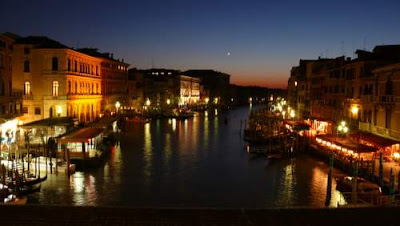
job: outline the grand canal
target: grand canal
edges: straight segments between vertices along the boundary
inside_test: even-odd
[[[58,176],[52,175],[43,183],[41,192],[28,196],[28,202],[43,204],[140,206],[157,207],[230,207],[265,208],[302,206],[323,207],[325,203],[328,167],[326,163],[305,154],[296,155],[293,159],[268,160],[249,156],[245,151],[245,144],[240,137],[241,120],[247,119],[249,108],[244,107],[225,112],[210,111],[197,115],[192,119],[184,120],[170,120],[166,119],[154,120],[147,124],[129,123],[123,135],[121,144],[113,149],[110,157],[103,167],[86,172],[77,172],[69,179],[61,172]],[[336,206],[340,199],[341,193],[335,190],[336,184],[333,180],[331,206]],[[341,173],[334,171],[334,176]]]

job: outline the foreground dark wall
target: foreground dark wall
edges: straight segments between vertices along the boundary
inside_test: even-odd
[[[142,208],[120,207],[88,207],[54,206],[28,205],[24,206],[12,206],[0,205],[1,225],[130,225],[134,224],[169,225],[324,225],[334,225],[338,226],[349,225],[400,225],[400,208],[396,207],[378,208],[354,208],[324,209],[303,208],[279,209],[219,209],[187,208],[183,209],[175,208]]]

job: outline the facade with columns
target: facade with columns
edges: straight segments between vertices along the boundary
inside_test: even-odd
[[[60,43],[46,37],[32,36],[17,39],[14,45],[13,71],[12,75],[13,79],[12,87],[15,92],[19,92],[23,94],[23,104],[24,122],[28,122],[45,118],[60,116],[73,116],[84,122],[93,120],[101,114],[102,91],[100,59],[76,51]]]

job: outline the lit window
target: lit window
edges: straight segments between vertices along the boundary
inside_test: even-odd
[[[26,95],[30,95],[31,92],[30,87],[30,82],[28,81],[26,81],[24,85],[24,94]]]
[[[52,95],[54,96],[58,96],[58,91],[59,85],[58,81],[53,81],[52,88]]]

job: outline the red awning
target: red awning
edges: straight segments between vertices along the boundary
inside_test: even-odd
[[[400,142],[400,141],[398,141],[380,136],[367,132],[359,132],[351,135],[353,136],[353,137],[361,141],[363,141],[371,144],[378,147],[383,148],[394,145],[395,144],[399,144]]]
[[[377,148],[369,146],[354,142],[348,139],[343,138],[334,136],[329,134],[325,134],[327,135],[320,135],[316,137],[319,138],[323,140],[328,141],[337,145],[343,148],[350,149],[357,153],[361,153],[376,152],[377,150]]]

